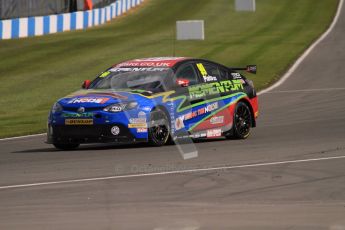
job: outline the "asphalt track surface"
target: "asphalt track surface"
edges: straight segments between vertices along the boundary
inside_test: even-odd
[[[98,145],[86,146],[76,151],[65,152],[57,151],[49,145],[43,144],[44,136],[40,136],[0,141],[0,229],[185,229],[258,229],[345,230],[345,42],[345,7],[341,7],[341,15],[334,29],[306,58],[286,82],[269,92],[260,96],[261,117],[250,138],[244,141],[232,140],[222,140],[197,143],[199,157],[184,161],[174,145],[157,148],[141,146],[124,146]]]

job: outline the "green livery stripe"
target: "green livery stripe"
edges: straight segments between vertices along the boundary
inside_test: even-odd
[[[188,109],[201,105],[208,103],[214,102],[217,101],[222,100],[233,97],[240,96],[240,95],[242,96],[246,96],[246,94],[242,92],[237,92],[239,93],[236,93],[229,95],[217,98],[212,98],[214,99],[207,100],[191,105],[181,108],[180,108],[184,101],[181,103],[180,104],[177,110],[177,112],[181,112]]]

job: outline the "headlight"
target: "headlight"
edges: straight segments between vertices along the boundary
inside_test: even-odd
[[[137,102],[130,102],[126,103],[122,103],[114,104],[108,106],[103,109],[103,110],[107,112],[111,112],[114,113],[137,108],[138,104]]]
[[[52,113],[61,112],[63,110],[62,106],[58,103],[55,103],[52,108]]]

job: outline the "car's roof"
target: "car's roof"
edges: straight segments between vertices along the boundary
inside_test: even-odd
[[[117,64],[113,67],[154,67],[167,68],[171,68],[181,61],[183,61],[191,59],[192,58],[182,57],[153,57],[151,58],[146,58],[130,60]]]

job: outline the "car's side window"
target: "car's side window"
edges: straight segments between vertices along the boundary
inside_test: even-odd
[[[243,79],[242,78],[242,77],[240,73],[230,70],[227,70],[221,67],[219,68],[220,76],[220,81],[229,80]]]
[[[228,80],[232,80],[232,78],[231,73],[227,71],[222,68],[219,68],[220,73],[220,77],[221,77],[220,81]]]
[[[214,82],[218,81],[227,80],[227,74],[216,65],[209,63],[198,63],[196,64],[202,78],[203,82],[207,83],[210,82]]]
[[[189,81],[189,85],[194,85],[199,83],[197,74],[192,64],[186,64],[181,66],[180,66],[178,70],[176,72],[176,80],[181,79],[185,79]]]
[[[216,65],[208,64],[204,64],[206,70],[208,74],[208,75],[213,77],[213,80],[219,81],[221,77],[220,78],[220,73],[218,67]],[[215,78],[217,79],[214,79]]]

